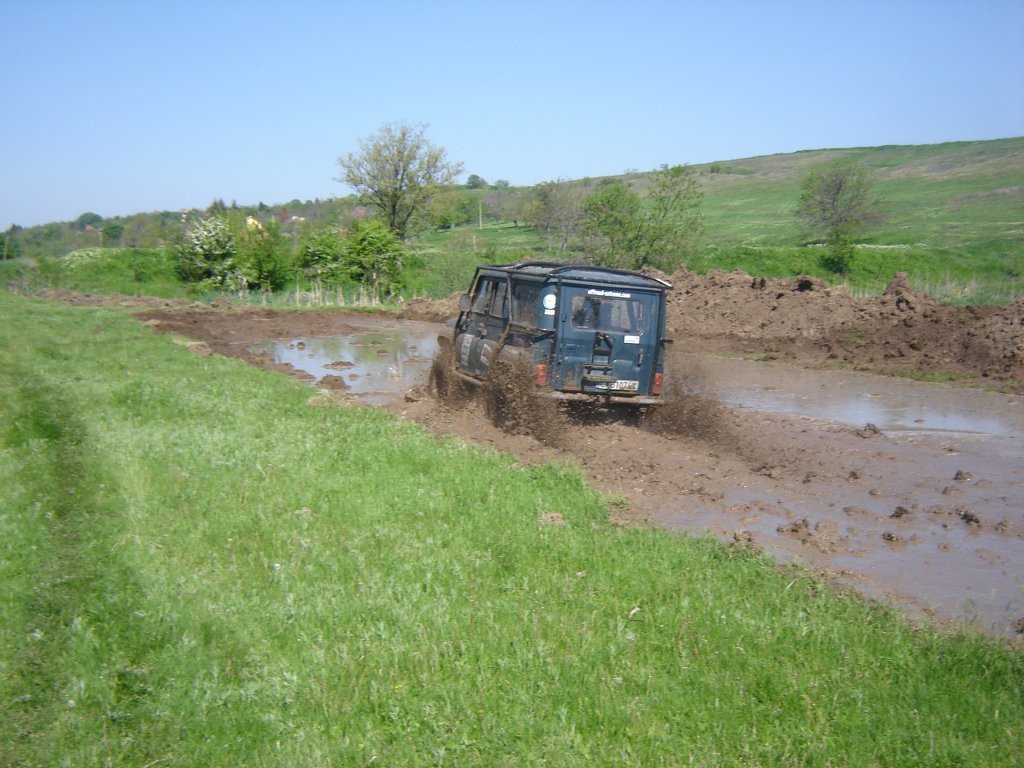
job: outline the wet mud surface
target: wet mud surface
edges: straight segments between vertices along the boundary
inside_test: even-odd
[[[329,393],[332,402],[357,406],[368,401],[433,430],[514,454],[522,463],[551,460],[576,464],[611,500],[616,523],[649,524],[762,549],[781,561],[803,564],[834,583],[899,607],[917,619],[971,626],[1021,643],[1024,621],[1024,409],[1020,397],[1024,371],[1024,305],[979,309],[940,306],[895,282],[883,297],[857,301],[810,281],[759,281],[735,272],[702,277],[676,274],[669,324],[674,339],[669,378],[675,391],[669,403],[644,423],[617,414],[545,411],[542,428],[504,429],[496,425],[488,397],[457,390],[441,401],[425,387],[433,332],[444,334],[455,301],[411,304],[399,318],[329,312],[288,312],[167,302],[139,305],[138,318],[158,331],[185,337],[197,354],[220,353],[298,377]],[[852,367],[891,371],[957,374],[957,384],[931,384],[854,371]],[[384,368],[360,367],[376,358]]]

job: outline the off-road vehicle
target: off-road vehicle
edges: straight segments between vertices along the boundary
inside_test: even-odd
[[[666,349],[665,326],[666,291],[673,286],[666,281],[635,272],[585,265],[542,262],[524,262],[519,264],[479,266],[469,291],[460,298],[460,312],[451,337],[439,339],[442,357],[448,357],[448,371],[460,380],[477,386],[490,381],[496,369],[514,370],[517,376],[530,378],[535,389],[560,400],[582,400],[602,404],[624,404],[644,408],[661,403]],[[435,388],[445,383],[435,380]]]

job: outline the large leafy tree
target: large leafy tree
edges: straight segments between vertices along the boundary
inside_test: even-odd
[[[645,250],[645,222],[641,198],[621,181],[616,180],[602,185],[586,197],[584,205],[585,222],[584,227],[588,243],[588,249],[595,254],[601,263],[611,267],[630,268],[640,266]]]
[[[834,272],[843,273],[848,271],[853,258],[855,238],[881,220],[877,201],[872,194],[870,173],[862,166],[848,161],[814,166],[803,180],[795,216],[806,226],[806,236],[824,241],[829,246],[822,260],[824,266]]]
[[[568,181],[552,181],[539,184],[532,188],[529,199],[525,206],[523,215],[528,222],[545,235],[549,251],[555,251],[560,255],[566,251],[571,241],[577,234],[583,215],[583,187]]]
[[[386,296],[394,293],[400,285],[404,251],[395,234],[376,220],[355,222],[350,226],[343,254],[343,264],[350,281],[368,288],[378,297]]]
[[[702,228],[701,200],[702,196],[696,177],[683,166],[664,166],[650,175],[651,185],[644,199],[621,181],[616,180],[603,184],[586,198],[584,205],[584,227],[589,249],[598,261],[608,266],[633,269],[650,266],[671,270],[685,260]]]
[[[339,157],[337,161],[343,173],[336,179],[351,187],[377,208],[389,228],[399,237],[405,237],[415,217],[439,190],[451,184],[462,171],[462,163],[448,161],[445,148],[430,143],[425,137],[426,125],[400,122],[386,124],[375,134],[360,141],[360,151]]]

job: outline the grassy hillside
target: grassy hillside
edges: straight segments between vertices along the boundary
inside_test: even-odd
[[[201,358],[116,311],[49,304],[0,293],[0,721],[0,764],[60,766],[415,766],[922,765],[1017,765],[1024,748],[1024,666],[1018,653],[976,635],[942,636],[754,553],[651,529],[613,527],[577,471],[561,466],[518,466],[508,457],[427,434],[378,410],[341,408],[294,381],[217,356]]]
[[[844,159],[857,161],[874,173],[874,191],[880,199],[884,223],[863,238],[848,282],[856,291],[879,291],[895,272],[908,271],[915,285],[948,300],[1008,302],[1024,292],[1024,137],[993,141],[808,151],[695,165],[704,189],[705,232],[699,255],[689,267],[702,272],[712,268],[737,269],[768,276],[784,276],[802,273],[830,277],[817,262],[820,249],[800,245],[803,236],[793,215],[802,180],[814,165]],[[543,238],[528,228],[503,225],[476,230],[472,228],[426,235],[421,242],[444,261],[463,253],[465,262],[487,257],[503,260],[525,256],[545,256]],[[616,176],[642,192],[648,181],[645,173]]]

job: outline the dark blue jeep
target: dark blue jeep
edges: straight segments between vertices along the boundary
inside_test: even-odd
[[[585,265],[542,262],[525,262],[512,265],[478,266],[470,291],[460,298],[460,311],[451,340],[442,339],[442,354],[449,354],[456,377],[472,384],[483,384],[497,366],[513,367],[558,399],[649,406],[661,403],[666,343],[665,332],[666,291],[672,287],[669,282],[639,273]]]

